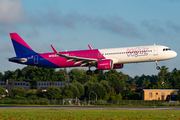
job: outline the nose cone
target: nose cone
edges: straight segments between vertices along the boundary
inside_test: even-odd
[[[177,54],[174,50],[172,56],[175,56],[173,58],[177,56]]]
[[[174,50],[171,54],[172,59],[173,58],[177,56],[177,54]]]

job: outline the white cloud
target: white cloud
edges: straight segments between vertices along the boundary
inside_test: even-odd
[[[5,25],[16,24],[23,21],[24,19],[24,15],[23,4],[21,0],[0,0],[0,25]]]

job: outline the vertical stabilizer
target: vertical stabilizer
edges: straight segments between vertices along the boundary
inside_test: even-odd
[[[16,56],[20,56],[28,54],[34,54],[35,53],[25,41],[16,33],[10,33],[10,35],[14,48],[16,55]]]

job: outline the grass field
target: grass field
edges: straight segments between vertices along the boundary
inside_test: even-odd
[[[143,120],[141,119],[152,120],[162,119],[169,120],[180,120],[180,110],[119,110],[113,109],[109,110],[100,110],[102,109],[96,110],[82,109],[78,110],[72,109],[0,109],[0,120],[35,120],[50,120],[48,119],[55,120],[100,120],[107,120],[105,119],[112,120]]]

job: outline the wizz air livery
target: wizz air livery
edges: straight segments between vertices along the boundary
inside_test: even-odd
[[[77,67],[84,66],[89,67],[89,70],[87,70],[87,74],[91,76],[92,72],[90,69],[93,66],[97,68],[93,73],[98,74],[100,69],[101,70],[119,69],[123,68],[123,64],[128,63],[149,62],[155,61],[157,67],[155,68],[160,69],[158,65],[158,61],[166,60],[171,59],[177,56],[177,53],[169,48],[165,46],[157,45],[146,46],[128,47],[119,48],[103,49],[93,49],[89,44],[89,50],[72,51],[60,52],[59,52],[51,45],[53,52],[51,53],[38,53],[34,51],[31,48],[17,33],[10,33],[10,35],[14,48],[16,55],[16,57],[9,58],[8,57],[9,61],[21,64],[37,66],[42,67],[63,68],[68,67]]]

